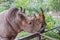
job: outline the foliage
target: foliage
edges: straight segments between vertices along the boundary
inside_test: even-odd
[[[50,31],[45,33],[46,35],[56,39],[60,39],[60,36],[57,34],[55,33],[58,31],[54,32],[55,30],[52,31]]]
[[[46,30],[48,30],[55,27],[56,22],[55,21],[51,15],[47,14],[45,14],[46,24],[47,22]],[[55,33],[58,33],[58,30],[54,29],[55,30],[52,30],[48,32],[47,32],[44,34],[53,38],[60,39],[60,36],[57,34]]]
[[[47,23],[46,29],[50,29],[50,28],[54,27],[55,21],[54,19],[53,21],[53,17],[51,15],[47,14],[45,14],[46,23]]]
[[[60,4],[59,6],[60,2],[60,0],[53,0],[55,1],[51,0],[47,0],[47,3],[46,0],[0,0],[0,12],[9,8],[13,6],[22,7],[26,9],[26,14],[28,15],[33,13],[37,13],[38,14],[41,7],[45,10],[43,11],[47,11],[48,8],[56,10],[60,10],[59,8]],[[45,17],[47,25],[46,28],[48,30],[54,27],[55,23],[56,23],[52,16],[45,13]],[[51,37],[55,38],[60,39],[60,36],[57,34],[55,34],[59,31],[55,30],[51,30],[53,31],[50,31],[46,33],[45,34]],[[24,32],[19,33],[19,36],[17,37],[20,37],[28,35],[29,33],[22,31]],[[48,5],[47,6],[47,4],[48,4]],[[50,35],[50,33],[51,33],[51,34]]]
[[[34,10],[38,12],[37,9],[34,8],[37,8],[39,9],[38,6],[35,1],[29,0],[15,0],[15,2],[16,6],[21,7],[27,8],[25,9],[27,10],[26,13],[28,12],[28,13],[32,14],[32,13]],[[38,7],[36,7],[36,6],[37,6]]]
[[[60,0],[47,0],[48,5],[51,10],[53,10],[60,11]]]
[[[14,2],[17,7],[22,7],[26,8],[27,11],[26,14],[27,12],[31,14],[34,13],[32,12],[39,13],[39,11],[41,7],[45,10],[46,10],[46,5],[43,0],[15,0],[15,2]]]
[[[4,10],[8,9],[13,6],[15,5],[12,3],[14,0],[0,0],[0,12],[4,11]]]

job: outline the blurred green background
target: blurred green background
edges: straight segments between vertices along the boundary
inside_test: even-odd
[[[0,12],[1,12],[10,8],[10,7],[17,6],[18,8],[22,7],[26,9],[26,14],[28,15],[32,15],[33,13],[38,14],[39,14],[40,8],[43,8],[45,16],[46,24],[47,22],[46,30],[48,30],[52,28],[57,27],[60,23],[60,15],[59,17],[60,13],[59,15],[60,9],[60,0],[0,0]],[[53,38],[60,40],[60,35],[55,33],[58,33],[58,30],[54,29],[56,30],[54,30],[44,33],[45,34]],[[23,31],[22,32],[18,34],[17,38],[25,36],[29,34],[30,34],[30,33]],[[43,40],[47,40],[49,39],[45,39]],[[34,40],[36,39],[31,39]]]

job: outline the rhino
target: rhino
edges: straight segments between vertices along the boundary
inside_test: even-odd
[[[45,25],[46,21],[45,23],[45,17],[43,13],[43,10],[41,8],[41,12],[40,12],[38,17],[35,15],[31,17],[32,16],[28,16],[25,14],[25,10],[23,10],[22,6],[21,8],[13,7],[12,8],[8,8],[10,9],[4,11],[0,13],[0,40],[14,40],[19,32],[24,31],[31,32],[29,33],[34,33],[39,31],[43,28],[45,28],[46,23]]]

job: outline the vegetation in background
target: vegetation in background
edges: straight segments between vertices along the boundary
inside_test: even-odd
[[[47,25],[45,30],[47,30],[57,27],[55,26],[56,22],[51,15],[47,14],[45,14],[45,17]],[[60,39],[60,35],[56,34],[58,33],[58,30],[54,29],[55,30],[51,30],[47,32],[45,32],[45,35],[49,36],[53,38]]]
[[[0,0],[0,12],[1,12],[8,9],[13,6],[14,6],[13,1],[15,0]]]
[[[60,0],[47,0],[48,6],[51,10],[53,10],[60,11]]]
[[[38,14],[41,7],[43,8],[46,13],[48,10],[49,9],[54,10],[58,10],[56,11],[60,10],[60,6],[59,3],[60,5],[60,0],[53,0],[55,1],[51,0],[0,0],[0,12],[2,12],[4,10],[8,9],[13,6],[17,6],[18,8],[21,7],[25,8],[26,10],[26,14],[29,15],[34,14],[32,13]],[[47,25],[46,28],[46,30],[48,30],[54,27],[55,23],[56,23],[54,19],[53,21],[53,17],[50,15],[45,13],[45,17]],[[57,34],[55,34],[59,31],[55,30],[51,30],[53,31],[46,32],[45,34],[51,37],[58,39],[60,39],[60,36]],[[18,37],[22,37],[27,35],[31,33],[26,32],[22,31],[24,32],[19,33]],[[50,35],[50,33],[51,33],[51,34]]]
[[[54,27],[55,23],[55,19],[54,21],[53,18],[51,15],[47,14],[45,14],[46,23],[47,23],[46,29],[52,29],[50,28]]]

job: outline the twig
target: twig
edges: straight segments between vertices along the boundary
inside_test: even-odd
[[[58,28],[59,27],[55,27],[51,29],[45,31],[44,33],[50,31]]]
[[[42,36],[43,36],[43,37],[48,39],[51,40],[57,40],[59,39],[52,38],[43,34],[38,34]]]

